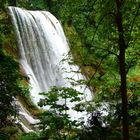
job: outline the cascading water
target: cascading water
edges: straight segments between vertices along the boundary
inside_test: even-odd
[[[69,65],[68,61],[69,57],[68,55],[69,51],[70,51],[62,28],[61,25],[57,19],[50,13],[46,11],[30,11],[19,8],[13,7],[9,7],[9,9],[15,29],[16,33],[18,46],[20,54],[20,63],[25,71],[30,80],[29,81],[32,88],[31,91],[31,98],[36,105],[38,101],[43,97],[39,95],[39,92],[47,92],[51,86],[56,86],[71,87],[71,83],[69,79],[74,79],[74,81],[80,80],[81,79],[85,79],[84,76],[77,72],[79,69],[77,66],[73,65]],[[89,89],[84,87],[86,86],[84,85],[78,85],[76,86],[72,86],[77,90],[86,94],[83,96],[87,98],[85,100],[91,99],[91,93]],[[76,114],[72,115],[73,111],[70,112],[71,116],[76,116],[74,115]]]

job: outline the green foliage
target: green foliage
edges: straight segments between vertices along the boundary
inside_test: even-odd
[[[0,130],[0,139],[3,140],[8,140],[9,138],[8,134],[7,133]]]
[[[50,91],[47,93],[42,93],[40,94],[46,96],[46,99],[41,99],[39,103],[39,106],[52,105],[52,109],[53,107],[57,108],[53,105],[57,103],[56,102],[60,100],[61,97],[62,101],[64,98],[65,102],[61,104],[63,105],[62,106],[64,105],[67,109],[67,105],[66,102],[67,104],[67,99],[71,99],[68,101],[72,102],[76,101],[80,101],[80,97],[77,97],[83,93],[81,93],[72,88],[58,87],[54,87],[56,86],[52,87]],[[62,110],[64,110],[63,107]]]
[[[18,63],[14,61],[11,57],[4,55],[4,54],[1,49],[0,52],[0,84],[0,111],[1,109],[0,116],[0,123],[2,127],[2,124],[5,125],[5,121],[6,121],[8,116],[11,115],[15,114],[15,110],[12,104],[13,100],[14,102],[14,97],[21,93],[22,91],[22,90],[19,86],[19,82],[22,78],[20,74],[19,73],[19,67]]]
[[[43,113],[42,114],[40,118],[41,119],[41,123],[40,125],[41,129],[43,129],[42,133],[44,138],[50,139],[66,140],[70,140],[74,139],[77,140],[78,138],[76,132],[74,129],[83,123],[79,120],[79,122],[76,120],[71,120],[70,116],[69,116],[68,112],[71,108],[69,106],[69,102],[79,102],[80,100],[79,94],[80,96],[81,94],[82,93],[78,92],[72,88],[58,87],[52,87],[50,91],[47,93],[42,93],[40,94],[44,95],[45,99],[41,99],[39,103],[39,107],[46,106],[46,105],[50,107],[49,110],[48,110]]]
[[[30,0],[27,4],[27,8],[30,9],[36,10],[35,9],[37,10],[41,10],[46,9],[46,5],[44,0]]]
[[[29,132],[31,133],[23,134],[20,139],[21,140],[42,140],[40,139],[38,134],[33,132]]]
[[[10,122],[4,127],[0,128],[0,140],[19,140],[19,136],[20,137],[22,132],[20,130],[14,123]]]

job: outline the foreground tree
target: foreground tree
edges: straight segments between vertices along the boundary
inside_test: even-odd
[[[132,46],[130,46],[130,40],[132,41],[136,38],[133,38],[132,33],[135,25],[135,29],[136,28],[137,28],[136,26],[139,26],[138,23],[136,25],[133,23],[136,23],[136,20],[139,14],[138,14],[140,6],[140,4],[139,4],[135,2],[129,1],[128,4],[132,4],[133,6],[130,8],[135,8],[135,10],[134,14],[130,15],[133,16],[130,18],[133,18],[128,20],[123,16],[126,16],[126,13],[124,13],[124,10],[128,10],[127,8],[128,6],[126,2],[121,0],[116,0],[115,5],[116,3],[116,9],[115,13],[110,13],[113,14],[114,14],[114,18],[116,26],[118,39],[117,38],[118,42],[117,44],[118,48],[118,54],[120,78],[120,90],[122,102],[122,106],[123,126],[123,139],[125,140],[129,140],[129,130],[128,123],[128,104],[127,91],[126,80],[127,72],[128,72],[130,67],[126,64],[126,57],[127,55],[125,50]],[[126,22],[130,22],[130,24],[126,25],[124,23]],[[131,58],[131,62],[129,62],[129,65],[132,61],[133,57]],[[127,28],[128,30],[125,29]],[[109,12],[111,12],[110,10]],[[129,33],[129,37],[128,35]],[[134,41],[133,43],[135,43]],[[135,4],[137,5],[134,5]],[[138,62],[138,59],[137,60]]]
[[[123,19],[121,10],[123,5],[123,1],[119,0],[116,0],[116,24],[118,32],[118,36],[119,36],[118,40],[119,52],[119,67],[120,71],[121,83],[120,89],[122,101],[122,106],[123,122],[123,134],[124,140],[129,140],[129,136],[128,119],[128,103],[127,94],[126,79],[126,75],[125,54],[126,48],[129,46],[125,43],[124,32],[123,23]]]
[[[45,106],[49,107],[49,110],[43,112],[40,116],[40,121],[41,119],[40,126],[41,130],[43,130],[41,133],[41,137],[45,139],[67,140],[78,140],[77,130],[79,126],[81,127],[83,123],[83,120],[81,119],[77,120],[71,119],[70,115],[74,115],[72,113],[70,114],[71,111],[70,110],[74,109],[74,104],[75,104],[81,101],[79,95],[83,94],[71,88],[61,87],[52,87],[48,93],[41,93],[42,96],[43,94],[45,98],[40,100],[40,101],[38,104],[40,107]],[[73,102],[73,106],[72,108],[72,104]],[[80,110],[78,109],[78,111],[82,111]]]

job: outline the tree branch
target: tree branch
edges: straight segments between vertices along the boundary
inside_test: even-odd
[[[137,9],[136,13],[133,19],[130,30],[130,38],[132,33],[134,25],[134,24],[138,15],[140,14],[138,14],[140,7],[140,2],[139,5]],[[130,40],[129,38],[127,45],[128,46],[129,46]]]
[[[91,77],[86,85],[85,89],[83,90],[87,90],[86,89],[90,84],[92,80],[95,76],[103,61],[108,55],[106,55],[106,56],[102,58],[96,69],[94,73]]]

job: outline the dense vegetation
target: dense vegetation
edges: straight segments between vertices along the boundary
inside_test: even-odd
[[[0,108],[2,108],[0,114],[0,137],[3,129],[3,122],[7,121],[7,118],[15,112],[12,102],[17,94],[23,92],[19,86],[21,77],[19,72],[18,63],[13,59],[16,57],[13,52],[16,50],[15,43],[13,36],[13,30],[7,14],[7,6],[10,5],[22,7],[33,10],[38,9],[48,10],[54,14],[62,23],[66,34],[68,38],[72,53],[74,57],[74,61],[80,66],[83,72],[88,77],[87,85],[91,87],[94,93],[94,98],[92,102],[81,104],[76,108],[82,108],[82,110],[87,110],[89,118],[88,124],[85,127],[82,122],[77,125],[81,125],[81,130],[76,129],[73,123],[66,114],[56,114],[56,112],[45,112],[40,116],[41,120],[40,128],[44,127],[42,132],[25,134],[20,139],[24,140],[55,139],[75,139],[92,140],[90,139],[99,140],[115,140],[122,139],[126,140],[133,139],[131,140],[140,139],[140,131],[139,129],[140,121],[139,117],[140,113],[139,109],[140,105],[140,50],[140,6],[140,2],[137,0],[116,0],[112,1],[108,0],[54,0],[30,0],[26,1],[20,0],[3,0],[0,8],[0,27],[1,31],[0,40],[1,45],[0,54]],[[57,100],[56,95],[60,91],[71,93],[76,93],[71,89],[58,89],[55,87],[46,95],[46,99],[49,101]],[[59,109],[60,112],[66,109],[48,101],[55,111],[55,109]],[[14,56],[12,60],[10,55],[9,57],[9,52]],[[51,126],[51,129],[46,129],[47,125]],[[41,107],[46,104],[46,101],[43,105],[41,101],[40,102]],[[107,114],[103,114],[103,111],[108,112]],[[51,95],[55,95],[53,99]]]

